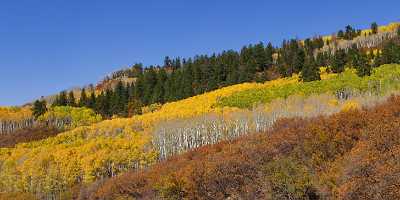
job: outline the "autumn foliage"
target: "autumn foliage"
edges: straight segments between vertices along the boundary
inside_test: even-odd
[[[102,199],[112,199],[132,197],[142,199],[156,199],[160,198],[173,199],[324,199],[400,199],[400,162],[400,136],[400,97],[392,97],[385,103],[374,108],[352,109],[327,117],[320,117],[309,119],[294,118],[290,119],[283,119],[276,123],[273,130],[264,133],[247,136],[238,139],[204,147],[173,157],[146,170],[127,173],[111,179],[87,192],[82,192],[79,198]]]
[[[102,121],[93,111],[84,108],[54,107],[39,119],[44,123],[56,124],[56,127],[68,130],[55,136],[36,141],[26,140],[19,140],[7,146],[12,146],[18,142],[28,142],[18,144],[11,148],[0,148],[0,192],[14,193],[23,192],[31,193],[40,199],[64,199],[92,197],[96,196],[113,199],[119,197],[131,196],[155,198],[162,197],[175,199],[184,198],[199,198],[205,193],[210,195],[202,198],[277,198],[299,198],[317,196],[337,196],[347,193],[339,179],[332,179],[339,176],[338,167],[326,168],[325,164],[339,162],[335,157],[346,154],[356,145],[353,137],[347,138],[342,136],[352,132],[338,125],[324,128],[333,119],[325,118],[309,120],[297,118],[279,122],[274,131],[268,130],[281,117],[314,117],[320,115],[328,115],[343,110],[349,113],[359,113],[355,111],[364,105],[369,106],[386,98],[383,94],[397,90],[398,65],[387,65],[376,70],[373,76],[376,80],[387,80],[376,84],[369,84],[369,77],[357,78],[352,71],[347,72],[347,86],[357,86],[357,81],[361,80],[365,90],[359,93],[362,101],[355,101],[356,93],[349,92],[344,88],[331,87],[328,83],[324,90],[335,94],[305,93],[285,93],[301,86],[297,76],[269,81],[265,83],[244,83],[223,88],[179,101],[145,108],[142,115],[136,115],[130,118],[117,118]],[[221,99],[229,98],[239,93],[258,90],[270,91],[269,102],[259,108],[254,106],[251,110],[220,106]],[[144,173],[129,173],[102,184],[106,180],[131,170],[140,170],[171,156],[183,153],[200,146],[198,150],[165,161]],[[321,72],[322,80],[333,80],[340,75]],[[346,119],[341,123],[347,123],[346,113],[332,116],[337,120]],[[313,130],[312,124],[323,132],[307,132]],[[256,136],[243,136],[253,133],[267,132]],[[214,144],[225,140],[229,140],[213,146],[201,147],[205,145]],[[342,143],[352,145],[343,151]],[[339,143],[328,143],[338,138]],[[253,96],[257,103],[260,96]],[[332,130],[343,130],[340,134]],[[322,148],[327,148],[326,152],[322,154]],[[377,121],[370,126],[380,125]],[[282,140],[287,146],[281,147]],[[375,86],[379,86],[379,90],[374,90]],[[362,111],[369,117],[368,111]],[[238,137],[243,139],[231,141]],[[341,96],[335,95],[336,90]]]

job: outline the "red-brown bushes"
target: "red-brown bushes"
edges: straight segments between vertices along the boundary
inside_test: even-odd
[[[57,130],[53,128],[37,127],[33,128],[22,129],[8,134],[0,135],[0,148],[5,147],[12,147],[17,144],[19,143],[23,143],[33,141],[44,139],[49,137],[57,135],[60,131]]]
[[[114,199],[128,196],[140,199],[152,199],[156,198],[177,199],[267,199],[271,198],[286,199],[314,199],[323,198],[346,199],[400,199],[400,193],[400,97],[392,97],[384,104],[371,109],[355,110],[344,112],[327,117],[320,117],[312,119],[284,119],[277,122],[272,131],[265,133],[248,136],[232,141],[204,147],[192,151],[166,160],[146,170],[127,173],[117,177],[107,180],[91,193],[87,194],[86,198],[97,199]]]

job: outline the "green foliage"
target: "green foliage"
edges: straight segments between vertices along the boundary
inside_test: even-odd
[[[56,126],[57,128],[66,129],[70,129],[81,126],[86,126],[101,121],[102,117],[94,112],[93,110],[83,107],[82,108],[78,108],[67,106],[56,106],[58,107],[53,107],[49,109],[46,113],[38,118],[38,120],[44,123],[48,123],[50,125]]]
[[[73,91],[70,91],[68,95],[67,101],[67,105],[70,106],[76,106],[76,102]]]
[[[396,63],[400,64],[400,46],[398,41],[396,44],[396,41],[391,40],[385,43],[383,49],[382,48],[381,62],[386,63]]]
[[[340,73],[344,71],[345,70],[346,60],[346,53],[343,49],[339,49],[341,50],[336,51],[334,55],[332,57],[330,61],[330,64],[332,72],[336,73]]]
[[[364,53],[358,53],[356,56],[356,60],[355,64],[357,71],[357,75],[361,77],[366,76],[372,75],[371,74],[371,66],[368,59],[367,55]]]
[[[273,199],[316,199],[317,195],[313,192],[313,187],[311,178],[307,168],[303,166],[294,159],[290,158],[282,158],[269,163],[265,166],[265,170],[267,182],[271,185],[270,193]]]
[[[47,104],[45,100],[36,100],[33,105],[32,109],[32,113],[36,120],[39,116],[40,116],[44,114],[47,110]]]
[[[164,199],[169,200],[176,200],[185,199],[186,193],[184,190],[185,184],[184,182],[175,176],[172,176],[168,177],[160,183],[155,186],[156,189],[159,194],[158,195]]]
[[[66,106],[68,104],[67,93],[66,91],[61,91],[59,95],[57,95],[55,100],[52,105],[53,106]]]
[[[397,36],[399,36],[400,38],[400,25],[397,29]]]
[[[305,82],[315,81],[317,80],[321,80],[319,67],[317,65],[313,57],[309,57],[306,62],[301,71],[301,74],[300,79]]]
[[[244,108],[250,108],[254,105],[260,103],[268,103],[277,98],[285,98],[291,95],[303,95],[308,96],[312,94],[319,94],[329,92],[334,94],[338,91],[346,88],[358,91],[363,92],[373,89],[377,89],[374,84],[379,84],[379,90],[374,92],[382,93],[391,89],[398,89],[399,87],[398,81],[400,76],[400,65],[384,65],[374,69],[372,75],[361,78],[356,75],[353,71],[349,70],[330,79],[308,82],[286,84],[270,88],[262,88],[246,90],[221,99],[218,104],[220,106],[226,106]]]
[[[373,34],[377,34],[378,32],[378,24],[375,22],[374,21],[371,25],[371,33]]]
[[[88,104],[88,100],[85,88],[84,87],[81,91],[81,93],[78,105],[81,107],[86,107]]]

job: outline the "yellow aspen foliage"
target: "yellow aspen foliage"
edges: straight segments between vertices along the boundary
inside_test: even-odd
[[[0,150],[0,191],[26,191],[36,194],[54,194],[79,183],[89,183],[100,178],[111,177],[130,169],[137,169],[152,164],[157,158],[157,153],[148,148],[150,136],[135,132],[126,122],[123,127],[118,122],[121,120],[109,120],[102,123],[87,127],[81,127],[61,134],[55,137],[40,141],[23,144],[19,144],[16,148]],[[116,122],[117,125],[111,126]]]
[[[30,108],[28,107],[0,107],[0,121],[8,120],[11,121],[17,121],[26,119],[32,117],[32,113]]]
[[[347,101],[346,101],[342,107],[342,111],[348,111],[360,109],[360,106],[358,102],[351,100]]]
[[[83,107],[60,106],[50,108],[45,114],[44,114],[38,118],[38,121],[52,125],[62,129],[70,129],[75,128],[81,126],[85,126],[101,121],[102,119],[101,115],[97,114],[91,109]]]
[[[328,105],[334,107],[338,106],[339,105],[339,101],[336,99],[331,99],[328,101]]]
[[[320,94],[320,92],[332,91],[338,87],[314,81],[305,87],[299,81],[298,74],[294,76],[261,83],[246,83],[230,86],[175,102],[167,103],[147,113],[129,118],[117,118],[92,124],[82,124],[75,128],[48,139],[32,142],[19,144],[14,148],[0,149],[0,191],[27,191],[38,195],[49,194],[56,194],[76,184],[89,183],[102,178],[111,177],[130,169],[136,169],[150,165],[156,161],[159,154],[152,145],[152,132],[156,124],[165,121],[198,117],[208,114],[214,114],[227,116],[231,113],[240,112],[240,108],[218,106],[219,101],[223,98],[233,95],[254,90],[262,90],[261,95],[270,95],[272,100],[278,100],[281,94],[283,101],[273,101],[266,106],[273,111],[286,109],[282,115],[287,117],[299,115],[305,112],[319,113],[318,109],[326,108],[322,105],[307,108],[307,104],[297,107],[291,105],[303,105],[301,99],[308,94]],[[390,75],[399,74],[399,68],[395,65],[387,65],[385,70],[376,71],[370,79],[381,79]],[[347,71],[350,75],[343,76],[334,83],[347,85],[364,83],[351,72]],[[327,73],[326,68],[321,67],[321,79],[330,81],[339,75]],[[250,123],[246,123],[243,127],[233,127],[232,129],[255,130]],[[344,110],[354,108],[354,103],[342,107]],[[296,94],[299,100],[288,98]],[[261,96],[247,95],[251,98],[261,98]],[[327,103],[333,97],[331,96],[323,101]],[[276,117],[276,113],[271,115],[273,121]],[[303,91],[299,91],[299,85],[303,86]],[[240,101],[242,96],[241,97],[231,101]],[[248,112],[251,116],[255,114]],[[309,105],[316,105],[314,102]]]

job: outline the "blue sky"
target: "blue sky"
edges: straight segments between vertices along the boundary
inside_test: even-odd
[[[303,38],[321,34],[330,34],[348,24],[360,28],[368,27],[371,22],[375,21],[379,24],[385,24],[394,21],[400,21],[399,8],[400,4],[399,0],[373,0],[353,1],[337,0],[333,1],[321,0],[295,1],[283,0],[277,1],[245,0],[204,0],[200,1],[188,0],[148,0],[144,1],[134,0],[98,1],[90,0],[1,0],[0,5],[0,105],[20,105],[38,97],[56,93],[64,89],[96,82],[108,73],[138,62],[148,65],[153,64],[161,64],[165,55],[187,57],[197,54],[207,54],[228,49],[239,49],[246,44],[270,41],[277,45],[284,39],[296,37]]]

